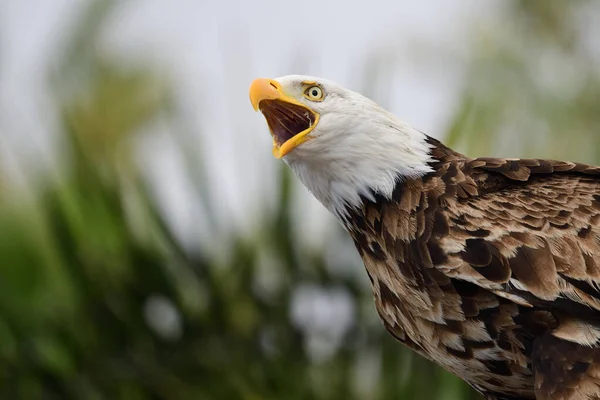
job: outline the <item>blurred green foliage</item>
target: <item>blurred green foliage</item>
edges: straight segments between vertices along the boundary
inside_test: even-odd
[[[0,399],[397,399],[460,399],[479,398],[464,383],[395,343],[376,319],[369,289],[360,277],[332,272],[346,267],[347,257],[331,257],[313,249],[298,248],[297,231],[293,229],[290,205],[293,181],[286,169],[281,168],[277,206],[262,223],[255,238],[231,234],[226,262],[208,252],[191,252],[184,249],[168,226],[134,158],[135,139],[144,128],[159,118],[173,119],[174,105],[168,83],[146,67],[133,67],[95,53],[97,35],[113,3],[97,2],[92,4],[68,42],[63,60],[49,77],[60,115],[61,162],[56,173],[30,184],[29,190],[16,196],[5,187],[0,195]],[[508,1],[499,20],[507,25],[503,30],[483,29],[474,44],[473,60],[446,141],[469,154],[486,155],[536,155],[600,162],[600,148],[594,128],[600,121],[600,77],[584,45],[586,33],[577,31],[576,19],[591,3]],[[317,325],[308,330],[291,316],[300,290],[332,297],[336,293],[351,304],[349,326],[336,334]],[[201,176],[193,182],[200,197],[209,189]],[[199,163],[184,150],[187,166]],[[337,252],[354,251],[342,243]],[[563,69],[576,71],[567,77]]]

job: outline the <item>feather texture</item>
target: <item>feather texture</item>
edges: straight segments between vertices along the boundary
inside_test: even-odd
[[[353,238],[371,281],[377,310],[387,330],[400,342],[467,381],[488,399],[600,400],[600,168],[584,164],[539,159],[467,158],[411,127],[367,98],[333,83],[313,77],[293,75],[251,85],[250,95],[255,109],[260,99],[279,99],[278,108],[293,116],[299,104],[319,118],[304,141],[283,158],[312,194],[342,223]],[[303,96],[306,85],[318,85],[324,95],[317,102]],[[286,118],[284,126],[292,135],[303,122]],[[261,108],[267,119],[274,117],[268,107]]]
[[[587,399],[600,397],[600,168],[582,164],[534,159],[466,158],[429,137],[434,161],[431,165],[434,172],[417,179],[406,179],[398,183],[391,198],[376,195],[363,199],[363,206],[350,209],[346,227],[353,238],[373,284],[376,307],[387,329],[401,342],[464,379],[489,398]]]

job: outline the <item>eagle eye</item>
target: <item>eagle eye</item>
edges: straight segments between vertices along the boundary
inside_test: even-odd
[[[314,85],[309,87],[304,91],[305,97],[306,97],[310,100],[315,101],[319,101],[323,100],[324,94],[323,95],[323,91],[318,85]]]

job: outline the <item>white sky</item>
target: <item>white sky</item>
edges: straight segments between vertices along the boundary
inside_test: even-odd
[[[210,195],[217,200],[219,217],[226,225],[250,231],[259,217],[254,211],[270,201],[275,183],[274,168],[278,162],[270,155],[270,139],[262,116],[254,113],[248,101],[247,90],[252,79],[260,76],[273,77],[294,73],[314,75],[334,80],[359,91],[365,60],[370,54],[380,57],[394,77],[387,85],[394,96],[386,97],[376,90],[370,94],[399,116],[432,136],[440,136],[452,111],[452,102],[461,85],[460,65],[468,51],[474,25],[486,23],[499,8],[498,0],[371,1],[317,1],[288,2],[272,0],[236,1],[138,0],[122,3],[107,29],[103,49],[120,55],[152,60],[171,72],[180,97],[188,110],[199,110],[192,114],[192,122],[205,144],[198,154],[206,160],[211,181]],[[0,6],[0,153],[4,165],[39,158],[39,151],[52,147],[52,110],[44,105],[44,73],[56,54],[56,45],[85,0],[4,0]],[[145,157],[153,160],[152,172],[159,182],[161,197],[174,224],[184,237],[200,234],[198,227],[201,219],[187,190],[175,149],[163,138],[157,138],[143,148]],[[305,191],[298,190],[298,210],[307,213],[299,229],[324,229],[320,221],[327,215]]]

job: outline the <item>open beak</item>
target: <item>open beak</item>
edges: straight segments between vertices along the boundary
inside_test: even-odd
[[[253,81],[249,89],[250,100],[255,110],[263,113],[269,127],[273,140],[273,155],[277,158],[282,158],[296,147],[308,140],[308,135],[318,123],[319,115],[305,105],[284,93],[279,83],[274,80],[260,78]]]

